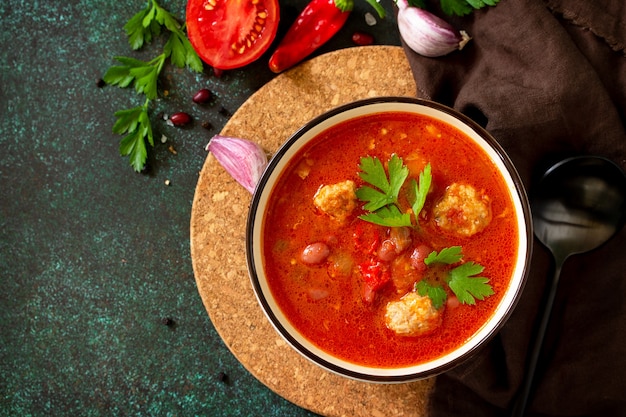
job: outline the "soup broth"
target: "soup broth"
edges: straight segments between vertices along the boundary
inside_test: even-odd
[[[402,112],[385,112],[349,120],[324,131],[301,152],[283,172],[271,194],[263,223],[263,266],[271,291],[282,311],[296,329],[318,347],[332,355],[357,364],[378,367],[399,367],[423,363],[450,352],[469,339],[488,320],[503,297],[514,269],[519,233],[511,196],[503,179],[484,151],[457,129],[430,117]],[[367,184],[359,174],[363,157],[379,158],[386,170],[393,155],[400,157],[408,170],[408,179],[416,179],[429,163],[433,179],[428,195],[414,227],[392,228],[371,223],[359,218],[365,213],[363,201],[345,198],[348,194],[338,190],[336,198],[325,205],[318,202],[324,186],[353,183],[356,189]],[[449,287],[443,286],[447,297],[439,308],[431,308],[436,319],[422,332],[414,329],[407,333],[389,324],[390,305],[416,292],[415,285],[426,278],[432,283],[444,282],[448,266],[425,266],[414,260],[423,261],[424,253],[451,247],[461,247],[462,259],[457,265],[472,262],[482,265],[481,277],[487,278],[494,294],[464,305]],[[454,206],[465,202],[449,195],[456,185],[466,186],[476,194],[476,202],[489,210],[488,215],[477,215],[478,229],[464,232],[459,224],[447,225],[442,217],[459,218],[467,213]],[[388,280],[374,288],[364,282],[372,262],[387,273]],[[404,209],[411,206],[402,197],[398,203]],[[393,250],[384,249],[387,243]]]

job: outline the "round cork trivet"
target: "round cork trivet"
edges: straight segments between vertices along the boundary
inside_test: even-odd
[[[433,379],[401,384],[375,384],[351,380],[326,371],[301,356],[286,343],[268,322],[256,300],[247,271],[245,253],[245,229],[251,194],[230,177],[210,153],[201,171],[194,198],[191,216],[191,256],[198,289],[211,320],[226,345],[243,366],[265,385],[284,398],[308,410],[328,417],[351,416],[425,416],[428,395],[432,387]],[[416,86],[402,48],[393,46],[368,46],[340,50],[316,57],[276,77],[251,96],[229,120],[220,134],[250,139],[257,142],[271,155],[290,135],[309,120],[332,108],[355,100],[378,96],[416,96]]]

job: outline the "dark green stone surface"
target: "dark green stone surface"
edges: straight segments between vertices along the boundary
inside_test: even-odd
[[[162,78],[162,89],[169,92],[168,97],[155,101],[151,111],[156,137],[167,136],[167,144],[157,143],[151,153],[149,173],[136,174],[118,152],[119,137],[111,132],[115,111],[144,103],[132,90],[97,86],[97,81],[120,54],[148,60],[159,53],[163,41],[157,40],[138,52],[131,51],[122,28],[127,20],[147,3],[128,0],[115,1],[69,0],[34,1],[6,0],[0,3],[0,143],[0,268],[3,288],[0,294],[0,416],[308,416],[312,414],[277,396],[247,372],[227,349],[212,326],[196,289],[189,251],[189,221],[196,182],[206,156],[204,147],[211,136],[219,132],[233,112],[254,92],[274,76],[266,67],[267,57],[250,66],[215,77],[208,67],[202,75],[167,66]],[[357,28],[374,34],[378,44],[399,44],[393,13],[373,27],[366,26],[363,16],[370,6],[360,0],[344,29],[317,53],[352,46],[350,37]],[[157,114],[186,111],[195,119],[190,127],[170,128]],[[281,2],[284,30],[305,1]],[[214,100],[202,107],[191,102],[192,95],[203,86],[214,92]],[[182,19],[186,2],[161,0],[160,4]],[[167,150],[170,144],[177,150],[176,156]],[[202,122],[210,122],[212,129],[202,128]],[[221,371],[229,377],[221,381]]]

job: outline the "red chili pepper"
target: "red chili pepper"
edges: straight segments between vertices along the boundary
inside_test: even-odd
[[[339,31],[346,21],[353,7],[353,0],[312,0],[299,15],[286,34],[269,60],[269,67],[274,73],[279,73],[297,64],[326,42]]]

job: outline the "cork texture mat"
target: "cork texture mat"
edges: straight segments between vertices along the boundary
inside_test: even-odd
[[[432,379],[402,384],[373,384],[351,380],[323,370],[298,354],[277,333],[266,318],[257,302],[247,273],[245,253],[245,227],[251,195],[228,175],[210,153],[201,171],[194,198],[191,216],[191,257],[198,290],[211,320],[227,347],[249,372],[274,392],[301,407],[327,417],[354,416],[425,416],[428,396],[433,384]],[[416,87],[402,48],[394,46],[369,46],[345,49],[319,56],[279,75],[251,96],[229,120],[220,134],[250,139],[257,142],[271,155],[289,136],[310,119],[336,106],[360,99],[378,96],[416,96]]]

